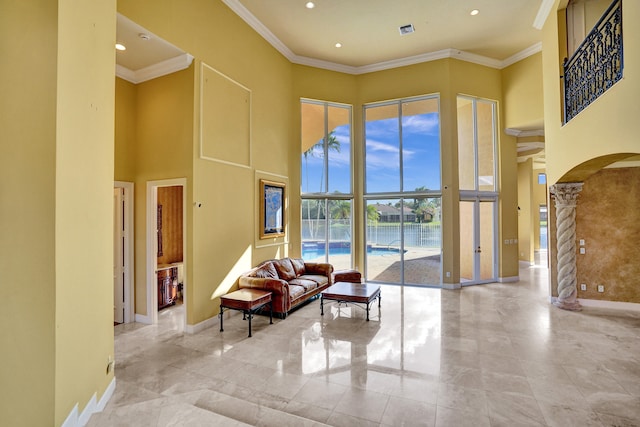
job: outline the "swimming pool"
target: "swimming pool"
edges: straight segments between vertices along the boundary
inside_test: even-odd
[[[325,257],[326,250],[324,242],[303,242],[302,253],[302,259],[313,259],[323,257]],[[396,247],[378,246],[367,245],[367,255],[376,256],[388,256],[397,255],[400,253],[400,249]],[[351,254],[351,248],[349,243],[337,242],[330,242],[329,247],[329,255],[346,255]]]

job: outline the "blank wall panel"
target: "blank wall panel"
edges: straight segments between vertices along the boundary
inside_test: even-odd
[[[250,130],[251,94],[250,90],[203,63],[201,70],[201,141],[200,154],[201,158],[235,164],[249,167],[251,163],[250,150],[251,131]]]

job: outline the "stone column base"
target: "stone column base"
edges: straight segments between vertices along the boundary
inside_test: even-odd
[[[583,309],[582,308],[581,304],[577,301],[571,302],[555,300],[552,304],[557,307],[565,310],[574,311],[580,311]]]

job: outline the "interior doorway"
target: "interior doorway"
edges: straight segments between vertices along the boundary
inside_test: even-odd
[[[548,266],[548,210],[546,205],[539,205],[539,249],[535,253],[535,265]]]
[[[159,317],[159,311],[164,310],[166,314],[171,309],[172,323],[181,328],[186,328],[186,314],[187,304],[186,291],[187,287],[186,266],[186,178],[152,181],[147,182],[147,310],[150,323],[157,324]],[[178,307],[180,310],[173,310],[172,307]]]
[[[133,213],[134,187],[132,182],[114,182],[113,202],[114,232],[113,230],[114,244],[113,268],[114,274],[114,323],[129,323],[134,321],[133,251]]]

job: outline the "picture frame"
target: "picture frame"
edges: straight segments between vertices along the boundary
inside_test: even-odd
[[[283,183],[261,179],[260,182],[260,228],[260,239],[283,237],[285,233],[285,193],[286,185]]]

